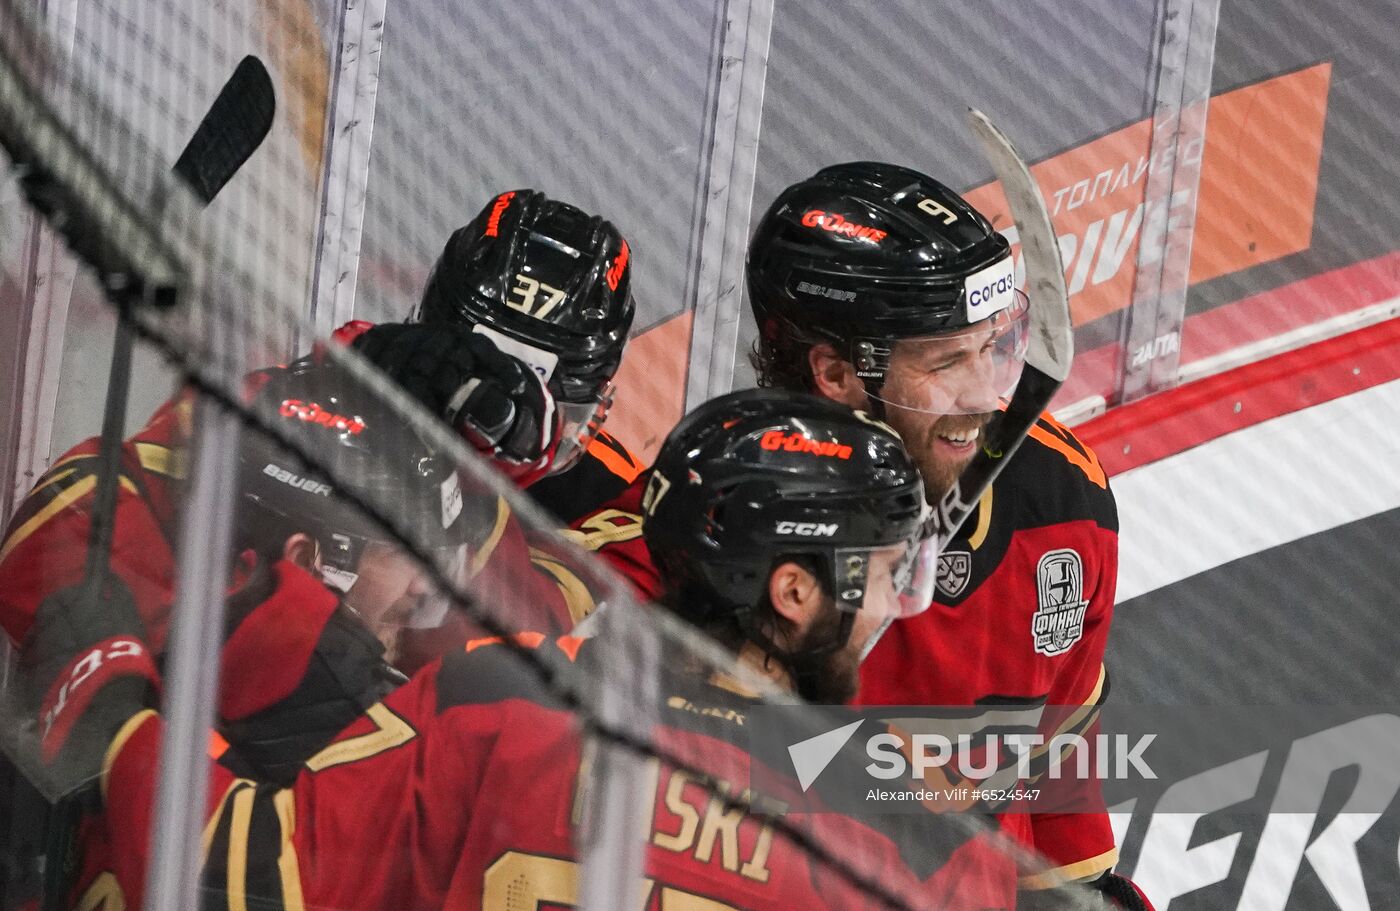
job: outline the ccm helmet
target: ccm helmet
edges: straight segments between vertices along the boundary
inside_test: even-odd
[[[876,400],[890,370],[892,348],[900,341],[927,370],[942,369],[958,354],[1004,397],[1016,386],[1027,347],[1027,301],[1014,286],[1014,266],[1008,242],[959,195],[927,175],[891,163],[861,162],[831,166],[783,191],[763,215],[749,247],[746,274],[750,300],[763,348],[769,354],[793,339],[829,343],[851,364]],[[941,397],[936,383],[927,385],[929,401],[898,404],[939,413],[987,410],[983,407],[964,409],[947,392],[954,377],[945,375]]]
[[[238,549],[280,553],[283,542],[295,532],[307,533],[319,543],[323,581],[340,592],[349,592],[358,578],[358,565],[368,543],[375,541],[397,543],[365,510],[366,505],[388,518],[421,555],[447,566],[459,556],[463,545],[480,537],[482,525],[489,521],[487,505],[464,496],[451,460],[441,456],[386,403],[333,362],[316,363],[309,357],[271,374],[251,405],[257,414],[275,427],[277,438],[263,431],[246,430],[240,442],[236,531]]]
[[[564,415],[563,441],[552,470],[557,474],[579,459],[606,416],[612,400],[612,379],[618,368],[634,315],[629,244],[610,222],[533,190],[523,189],[498,194],[469,224],[453,233],[434,268],[416,316],[421,322],[463,322],[491,338],[501,350],[518,358],[543,376]]]
[[[779,390],[753,389],[728,394],[701,405],[678,424],[660,448],[643,500],[645,540],[669,589],[682,596],[676,610],[697,626],[732,617],[746,636],[774,650],[755,624],[752,611],[764,602],[769,575],[782,558],[803,553],[817,559],[823,583],[842,613],[837,639],[824,650],[838,649],[848,640],[855,616],[864,601],[871,552],[898,544],[907,548],[895,582],[905,616],[925,610],[931,599],[936,551],[921,536],[926,509],[922,479],[896,433],[884,424],[827,399]]]

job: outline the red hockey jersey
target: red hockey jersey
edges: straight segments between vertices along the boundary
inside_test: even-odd
[[[1094,454],[1067,429],[1047,416],[1041,419],[941,557],[935,599],[928,612],[892,625],[862,667],[860,702],[867,705],[971,706],[980,704],[1023,705],[1042,713],[1038,726],[1048,739],[1055,732],[1091,733],[1108,686],[1102,662],[1114,604],[1117,566],[1117,513],[1106,475]],[[1057,880],[1091,878],[1117,861],[1112,832],[1096,793],[1073,793],[1043,777],[1039,784],[1065,789],[1059,800],[1076,802],[1074,813],[1033,813],[1023,820],[1006,819],[1004,825],[1023,836],[1028,826],[1034,846],[1055,868],[1026,877],[1022,888],[1043,888]]]
[[[545,477],[527,488],[530,495],[566,525],[586,516],[620,496],[646,468],[626,446],[603,429],[590,442],[583,455],[575,464],[563,472]]]
[[[205,888],[227,907],[465,909],[565,908],[577,902],[577,839],[592,796],[579,787],[586,756],[577,722],[509,649],[496,640],[476,642],[430,667],[369,711],[309,763],[293,787],[278,791],[215,769],[206,832]],[[646,881],[636,907],[657,911],[877,907],[867,891],[836,864],[853,869],[911,908],[1004,908],[983,893],[985,860],[960,868],[944,865],[952,834],[942,817],[899,818],[888,830],[831,812],[780,817],[837,862],[822,862],[770,819],[727,807],[685,769],[652,761],[647,789],[652,795]],[[140,907],[161,721],[149,710],[132,717],[113,741],[102,780],[111,870],[93,879],[83,902],[118,893],[127,907]],[[703,771],[729,783],[735,796],[748,776],[744,721],[752,700],[731,688],[677,675],[666,680],[658,744],[672,755],[703,758]],[[565,679],[578,672],[593,673],[587,641],[523,634],[516,638]]]

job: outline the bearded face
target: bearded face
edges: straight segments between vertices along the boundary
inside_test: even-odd
[[[933,415],[911,410],[888,408],[884,419],[899,432],[909,453],[919,468],[924,481],[927,498],[932,505],[938,503],[958,478],[976,453],[982,441],[982,432],[997,412],[991,412],[969,415]]]
[[[900,433],[908,451],[921,469],[930,503],[940,501],[972,459],[981,444],[981,433],[997,412],[1008,377],[996,353],[999,329],[990,323],[950,335],[896,342],[892,351],[885,381],[871,396],[883,402],[884,419]]]

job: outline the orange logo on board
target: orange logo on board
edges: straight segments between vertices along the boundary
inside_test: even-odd
[[[1184,145],[1178,162],[1175,152],[1152,152],[1152,119],[1144,119],[1033,165],[1031,169],[1043,191],[1058,237],[1076,326],[1130,306],[1143,242],[1155,260],[1194,207],[1195,223],[1189,281],[1193,285],[1307,249],[1310,244],[1332,66],[1327,62],[1213,96],[1209,106],[1209,131]],[[971,189],[964,197],[1017,246],[1020,241],[998,182]],[[1147,199],[1148,176],[1179,166],[1200,175],[1164,199]],[[1181,116],[1192,124],[1204,113],[1191,108]]]
[[[850,459],[852,452],[852,446],[831,442],[819,442],[799,433],[786,433],[774,430],[764,433],[760,439],[760,445],[764,450],[775,451],[802,452],[824,457],[832,457],[844,460]]]

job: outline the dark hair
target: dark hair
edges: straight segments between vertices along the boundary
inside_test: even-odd
[[[751,631],[780,625],[765,586],[757,603],[746,613],[726,612],[699,626],[703,631],[730,651],[736,652],[746,643],[752,641]],[[822,559],[814,554],[792,553],[774,557],[767,574],[769,579],[777,568],[787,563],[793,563],[801,567],[814,577],[824,595],[835,598],[826,581],[828,574],[822,564]],[[707,597],[696,590],[684,587],[677,591],[667,593],[662,599],[663,604],[672,608],[681,600]]]
[[[811,371],[809,357],[810,350],[823,340],[804,335],[789,323],[780,326],[771,324],[762,328],[749,354],[750,363],[755,369],[757,385],[763,388],[774,388],[804,392],[817,392]]]

